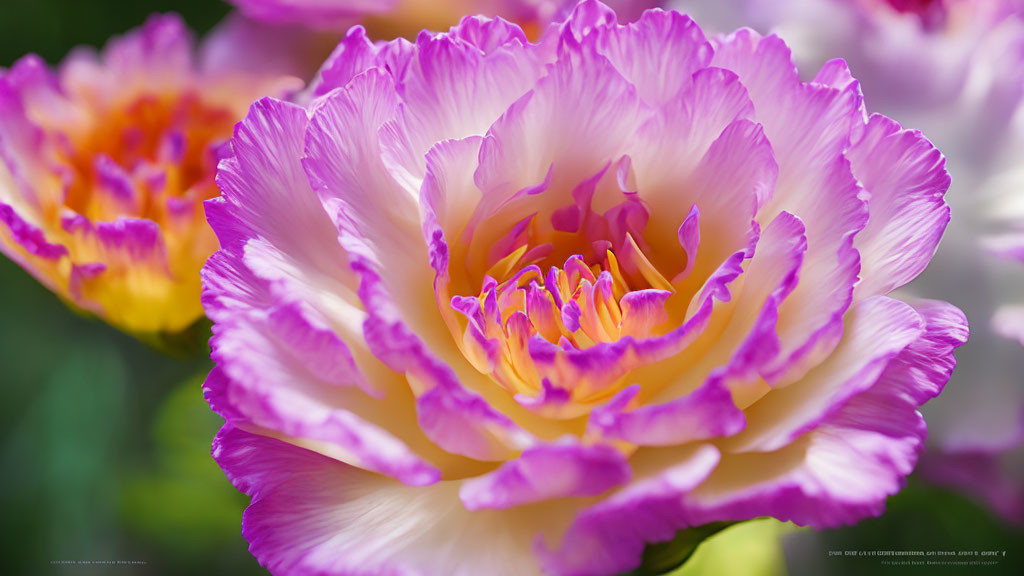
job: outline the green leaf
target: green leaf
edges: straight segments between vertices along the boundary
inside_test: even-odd
[[[792,526],[769,518],[740,522],[722,522],[712,523],[680,531],[671,541],[650,545],[645,549],[641,566],[621,576],[716,576],[724,574],[742,574],[746,576],[782,576],[786,573],[784,553],[781,544],[782,535],[792,530]]]
[[[717,522],[680,531],[671,541],[646,546],[644,551],[641,565],[636,569],[623,576],[657,576],[666,574],[684,564],[691,556],[703,541],[733,524],[732,522]]]
[[[796,529],[790,524],[785,524],[773,519],[767,518],[738,523],[705,540],[684,565],[672,574],[672,576],[708,576],[731,575],[756,576],[783,576],[786,572],[786,562],[781,540],[783,535]]]

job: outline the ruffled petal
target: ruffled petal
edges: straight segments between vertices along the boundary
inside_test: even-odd
[[[473,179],[473,174],[483,139],[477,135],[465,139],[440,142],[429,151],[426,158],[426,173],[420,193],[423,210],[423,220],[424,236],[430,247],[431,265],[440,274],[448,275],[449,241],[456,241],[463,235],[482,196]]]
[[[645,544],[671,540],[678,530],[689,524],[686,510],[680,506],[682,497],[707,478],[719,461],[719,452],[711,444],[684,448],[672,448],[669,452],[648,458],[639,467],[644,467],[650,461],[672,461],[669,465],[656,474],[641,478],[613,494],[605,500],[582,511],[566,532],[558,548],[552,549],[542,542],[538,542],[538,552],[547,571],[558,574],[597,574],[622,572],[635,568],[640,562]]]
[[[692,75],[710,64],[713,51],[698,25],[690,18],[677,12],[647,11],[638,20],[625,26],[604,28],[604,34],[591,35],[588,39],[597,43],[598,51],[610,60],[625,78],[634,84],[641,99],[650,105],[660,105],[675,97],[690,84]]]
[[[669,402],[647,404],[631,411],[624,411],[625,407],[640,389],[636,384],[622,391],[606,405],[592,410],[588,422],[588,433],[601,438],[620,440],[639,446],[672,446],[694,441],[730,436],[742,430],[745,424],[743,413],[736,408],[729,390],[719,377],[706,383],[690,394]]]
[[[0,223],[4,224],[0,231],[0,252],[27,270],[42,283],[54,290],[59,277],[58,264],[68,253],[66,246],[49,242],[42,231],[22,218],[10,205],[0,202]],[[0,180],[0,188],[6,185]]]
[[[828,414],[820,424],[781,449],[767,453],[727,454],[709,479],[683,499],[692,526],[713,521],[737,520],[766,515],[819,529],[854,523],[865,517],[881,515],[887,497],[900,490],[916,462],[926,435],[925,424],[917,409],[921,402],[939,392],[947,380],[953,364],[952,351],[966,340],[966,325],[962,315],[948,304],[925,303],[915,312],[922,320],[918,337],[894,356],[871,385]],[[867,304],[882,311],[894,302],[877,296],[857,304],[857,313]],[[748,472],[753,469],[760,471],[756,476]]]
[[[350,343],[359,339],[358,320],[362,316],[357,306],[356,279],[349,269],[347,256],[338,243],[336,229],[311,188],[300,163],[308,121],[305,110],[294,105],[268,98],[256,102],[245,119],[237,125],[232,145],[232,156],[222,161],[217,177],[222,196],[206,203],[207,217],[221,244],[223,250],[210,261],[218,264],[204,270],[204,303],[208,316],[217,321],[229,313],[221,311],[246,292],[262,304],[269,296],[270,284],[279,285],[275,290],[304,294],[320,311],[336,319],[336,328],[348,328],[341,333]]]
[[[395,120],[384,127],[380,136],[385,162],[398,179],[415,194],[424,175],[424,155],[435,143],[450,139],[460,139],[475,135],[482,136],[510,105],[529,90],[544,71],[544,63],[524,47],[519,35],[509,35],[511,26],[506,22],[475,17],[468,17],[448,34],[421,34],[416,41],[416,57],[411,64],[402,86],[402,103]],[[466,36],[473,42],[463,41]]]
[[[794,379],[824,357],[838,341],[841,318],[852,300],[852,292],[859,268],[859,255],[852,245],[854,236],[865,226],[868,215],[866,202],[859,196],[863,193],[842,153],[849,146],[854,127],[863,122],[859,95],[856,91],[800,81],[788,47],[776,36],[761,37],[752,31],[744,29],[718,41],[712,64],[735,71],[747,89],[756,111],[756,119],[762,123],[779,165],[779,175],[773,199],[759,217],[769,220],[782,210],[798,215],[806,223],[809,248],[800,283],[789,304],[780,308],[779,333],[783,351],[770,378],[788,380]]]
[[[868,121],[864,135],[847,153],[854,173],[870,196],[868,201],[870,216],[867,225],[856,237],[855,244],[861,255],[861,280],[856,289],[856,297],[862,298],[875,294],[885,294],[907,283],[919,274],[931,259],[950,217],[950,210],[942,198],[950,183],[950,177],[944,168],[945,158],[919,132],[902,130],[898,123],[877,114]]]
[[[699,363],[690,367],[685,376],[679,375],[642,405],[628,412],[622,400],[615,400],[593,413],[589,430],[601,435],[645,446],[663,446],[734,435],[747,424],[741,411],[769,390],[760,377],[760,371],[779,351],[775,327],[778,307],[794,289],[806,249],[804,226],[798,218],[783,212],[761,235],[757,251],[741,279],[742,288],[736,298],[730,321],[723,329],[712,333],[713,343],[701,349],[703,353]]]
[[[677,182],[682,189],[701,191],[692,201],[701,210],[701,224],[705,231],[705,248],[698,253],[691,276],[698,280],[705,277],[709,262],[739,249],[749,242],[749,224],[758,210],[771,196],[774,190],[777,168],[771,146],[765,136],[760,125],[741,119],[729,124],[711,145],[694,169],[693,173]],[[663,204],[652,199],[651,204],[665,217],[678,210],[690,200],[677,198]],[[678,222],[685,222],[685,218],[679,218]]]
[[[322,96],[337,88],[344,88],[351,80],[371,67],[377,67],[388,71],[397,83],[401,82],[415,53],[415,46],[402,38],[387,43],[375,44],[368,39],[365,29],[361,26],[353,26],[322,65],[314,79],[306,90],[306,98],[314,97],[314,108],[316,103],[315,98]]]
[[[351,258],[360,260],[380,281],[398,315],[418,333],[440,348],[447,343],[447,331],[429,292],[434,275],[429,265],[428,250],[423,238],[418,196],[402,188],[390,175],[382,163],[377,135],[382,124],[394,117],[398,98],[392,77],[376,67],[354,78],[344,89],[330,93],[315,109],[306,136],[304,166],[311,185],[319,195],[337,230],[338,240]],[[456,357],[456,350],[445,350],[448,360]]]
[[[484,573],[513,576],[539,574],[539,567],[530,550],[534,535],[541,527],[559,535],[573,512],[562,504],[526,506],[516,511],[466,511],[458,501],[459,482],[444,482],[428,487],[409,487],[376,474],[364,472],[327,457],[281,441],[226,426],[214,442],[213,455],[235,486],[253,498],[244,516],[242,532],[260,563],[273,573],[287,576],[349,574],[450,574],[456,576],[474,576]]]
[[[579,181],[579,176],[595,174],[610,161],[622,156],[633,132],[638,110],[636,89],[619,74],[609,61],[585,46],[567,46],[532,90],[514,103],[488,131],[480,153],[480,165],[475,176],[478,187],[499,203],[519,191],[545,180],[552,165],[555,171],[550,188],[571,190]]]
[[[921,335],[924,326],[918,314],[908,304],[880,296],[859,303],[847,321],[842,342],[827,360],[813,369],[801,380],[782,388],[773,390],[746,410],[747,428],[728,442],[728,450],[734,452],[767,452],[784,448],[803,433],[816,427],[844,405],[849,399],[873,386],[892,359]]]
[[[436,142],[484,134],[509,106],[529,90],[544,71],[543,63],[525,49],[522,34],[510,34],[511,26],[506,22],[469,16],[448,34],[436,35],[423,34],[417,39],[418,59],[406,78],[403,100],[405,108],[405,130],[421,141],[413,144],[420,157]],[[468,36],[473,42],[463,41]]]
[[[179,331],[187,327],[200,313],[200,305],[194,299],[199,289],[198,278],[183,279],[177,278],[168,261],[167,247],[159,226],[154,221],[134,218],[119,218],[112,222],[92,222],[81,216],[68,213],[62,218],[62,227],[74,241],[76,262],[72,268],[68,287],[71,298],[82,308],[103,316],[114,325],[131,326],[139,332]],[[165,306],[185,313],[169,318],[164,312]]]
[[[532,444],[534,437],[477,393],[462,386],[467,379],[460,379],[454,370],[431,352],[423,342],[400,318],[379,278],[369,265],[357,259],[352,267],[361,275],[360,296],[370,314],[364,324],[364,335],[372,352],[393,370],[405,374],[416,396],[418,423],[428,437],[448,452],[482,460],[502,460]]]
[[[207,394],[225,399],[219,404],[230,406],[229,416],[235,424],[256,428],[273,435],[296,439],[295,442],[355,466],[395,477],[410,485],[428,485],[439,480],[440,472],[412,451],[407,443],[388,430],[395,430],[403,438],[430,455],[437,456],[418,429],[407,425],[399,426],[393,418],[400,410],[412,415],[409,401],[401,402],[399,377],[383,378],[379,371],[374,371],[372,382],[358,369],[343,342],[299,307],[294,305],[273,307],[268,314],[253,313],[220,323],[213,341],[213,357],[220,367],[221,376],[207,380]],[[328,345],[313,352],[294,337],[298,334]],[[386,388],[389,393],[387,403],[374,401],[363,392],[379,397]],[[288,388],[276,385],[282,381],[290,382]]]
[[[727,255],[741,248],[747,240],[748,224],[758,209],[773,193],[778,170],[770,144],[759,126],[749,121],[754,109],[737,75],[725,70],[710,67],[695,74],[691,85],[680,97],[642,125],[631,154],[640,197],[652,208],[646,236],[655,251],[653,256],[674,274],[683,270],[674,270],[683,257],[677,248],[679,228],[694,207],[699,209],[705,247],[694,256],[687,251],[685,258],[691,281],[701,281]]]
[[[402,405],[409,418],[416,418],[411,396],[400,375],[392,372],[371,354],[363,337],[362,323],[367,316],[357,296],[358,281],[337,239],[338,233],[308,183],[300,162],[308,120],[304,109],[271,99],[258,101],[236,131],[232,156],[223,162],[218,180],[224,196],[208,203],[208,215],[224,246],[204,270],[204,302],[211,317],[219,323],[212,344],[224,378],[217,379],[238,417],[253,425],[285,435],[320,442],[317,448],[356,464],[419,484],[436,480],[437,471],[406,447],[405,442],[435,460],[448,461],[413,425],[396,426],[391,418]],[[373,396],[388,395],[388,403],[378,403],[363,393]],[[362,388],[363,392],[337,390],[338,386]],[[291,382],[290,387],[274,386],[277,381]],[[350,410],[358,406],[358,416]]]
[[[399,98],[392,77],[381,69],[373,68],[357,76],[342,89],[329,94],[315,106],[306,139],[304,166],[313,188],[325,203],[332,200],[362,236],[373,244],[378,257],[384,258],[387,254],[404,255],[420,244],[418,200],[400,187],[388,173],[381,160],[377,133],[381,126],[395,116]]]
[[[631,469],[624,455],[613,447],[599,444],[583,445],[570,437],[558,442],[538,445],[526,450],[516,459],[506,463],[493,472],[464,481],[460,491],[460,498],[468,510],[509,508],[557,498],[595,496],[628,482],[631,477]]]

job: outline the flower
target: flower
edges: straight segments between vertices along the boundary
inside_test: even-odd
[[[741,20],[801,41],[793,45],[797,61],[809,66],[837,56],[845,56],[862,80],[868,102],[882,113],[923,129],[947,156],[951,172],[957,176],[946,198],[956,214],[928,271],[903,290],[905,294],[951,301],[982,326],[959,354],[960,364],[947,393],[924,408],[930,425],[929,450],[922,467],[925,478],[934,483],[968,489],[1005,518],[1020,523],[1024,517],[1024,413],[1024,390],[1019,375],[1024,363],[1020,348],[1024,327],[1019,287],[1024,286],[1024,171],[1019,167],[1024,148],[1024,6],[1020,0],[944,0],[940,1],[880,0],[729,0],[707,14],[726,30]],[[710,5],[686,0],[676,4],[696,9]]]
[[[295,79],[277,74],[264,76],[206,66],[193,55],[188,33],[178,16],[152,16],[142,28],[110,42],[100,56],[84,48],[71,54],[54,74],[38,56],[27,55],[0,76],[0,250],[73,306],[94,313],[118,328],[141,335],[182,331],[201,316],[199,271],[205,259],[217,249],[216,239],[205,222],[201,202],[218,194],[213,180],[218,157],[236,122],[257,97],[299,88]],[[226,56],[224,45],[216,53]]]
[[[725,0],[717,4],[693,0],[674,0],[674,4],[715,22],[715,29],[730,30],[743,22],[759,30],[776,32],[790,40],[797,62],[802,66],[818,66],[832,58],[843,57],[857,73],[870,105],[911,120],[926,120],[937,113],[956,114],[953,127],[945,126],[930,137],[979,130],[966,122],[1003,115],[1017,102],[1022,72],[1005,65],[1005,59],[1019,53],[1022,0]]]
[[[227,420],[212,453],[236,487],[253,498],[242,524],[252,552],[272,573],[611,574],[636,568],[646,543],[666,541],[688,526],[769,516],[819,528],[847,524],[878,513],[914,467],[926,430],[917,407],[940,392],[954,366],[952,351],[966,340],[966,320],[956,308],[939,301],[904,302],[887,295],[925,268],[949,217],[943,156],[920,134],[865,111],[857,86],[842,61],[831,62],[810,82],[801,82],[784,42],[746,30],[709,42],[695,22],[676,12],[649,11],[630,26],[617,26],[614,11],[587,0],[534,44],[505,21],[468,17],[450,32],[374,45],[355,27],[326,63],[308,109],[267,98],[254,103],[217,174],[223,196],[207,203],[207,215],[223,246],[204,267],[204,306],[214,325],[212,370],[204,386],[210,406]]]
[[[422,29],[443,29],[458,22],[464,14],[478,14],[501,17],[520,24],[530,36],[544,29],[545,24],[561,19],[575,5],[575,0],[309,0],[229,0],[245,14],[253,19],[283,25],[298,25],[314,29],[344,31],[357,22],[364,24],[375,37],[407,36],[412,37]],[[609,4],[617,10],[620,18],[632,20],[639,16],[643,10],[660,5],[661,0],[610,0]]]

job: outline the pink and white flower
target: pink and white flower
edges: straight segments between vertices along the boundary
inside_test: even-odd
[[[84,48],[73,52],[54,73],[38,56],[28,55],[0,74],[0,250],[73,306],[95,314],[125,331],[143,334],[181,331],[201,317],[199,270],[207,257],[217,249],[216,239],[204,221],[202,202],[218,194],[213,179],[220,154],[235,124],[255,98],[270,94],[281,95],[302,85],[291,76],[244,71],[225,45],[206,44],[229,68],[218,67],[194,56],[188,31],[177,16],[154,16],[140,29],[111,41],[100,55]]]
[[[223,246],[204,268],[204,306],[214,324],[213,369],[205,385],[208,401],[226,420],[213,454],[236,486],[253,498],[242,524],[252,552],[274,574],[613,574],[637,567],[646,543],[666,541],[688,526],[768,516],[822,528],[877,515],[914,467],[927,430],[917,407],[940,392],[954,366],[952,351],[967,339],[964,315],[943,301],[905,302],[888,295],[926,267],[949,217],[943,156],[920,134],[865,110],[857,84],[841,61],[829,62],[810,83],[801,81],[784,42],[745,30],[709,42],[693,20],[674,12],[650,11],[626,27],[600,2],[585,1],[534,45],[514,24],[474,17],[444,33],[374,45],[360,27],[351,30],[323,69],[309,109],[268,98],[253,104],[218,172],[223,197],[207,202],[207,215]]]

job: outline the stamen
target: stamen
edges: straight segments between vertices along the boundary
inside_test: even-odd
[[[544,392],[544,384],[530,351],[532,339],[542,339],[564,350],[585,349],[601,343],[612,343],[624,337],[643,339],[660,335],[660,326],[669,318],[663,306],[672,293],[671,287],[642,254],[634,242],[630,259],[639,272],[633,283],[649,279],[654,282],[635,289],[622,273],[618,260],[611,250],[606,251],[603,261],[589,264],[580,254],[569,257],[561,268],[551,267],[545,276],[537,265],[530,264],[508,277],[528,250],[525,244],[500,261],[490,270],[477,297],[453,297],[450,306],[469,320],[463,339],[463,347],[470,362],[480,371],[494,376],[499,383],[513,393],[533,397]],[[549,382],[547,387],[555,386],[573,392],[574,382]],[[509,278],[499,283],[494,276]]]

